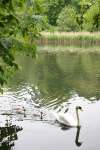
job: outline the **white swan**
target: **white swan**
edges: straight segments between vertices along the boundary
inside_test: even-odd
[[[56,118],[56,119],[60,124],[65,125],[71,127],[79,127],[80,125],[79,117],[78,110],[82,110],[82,107],[78,106],[76,108],[76,119],[75,119],[71,116],[72,115],[68,113],[64,113],[58,112],[60,113],[54,113],[54,115]]]

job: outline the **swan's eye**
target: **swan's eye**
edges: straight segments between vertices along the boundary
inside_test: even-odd
[[[80,110],[83,111],[82,107],[79,107]]]
[[[81,106],[77,106],[76,108],[82,111],[82,107]]]

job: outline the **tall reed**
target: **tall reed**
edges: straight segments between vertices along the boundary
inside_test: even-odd
[[[37,41],[37,44],[44,45],[68,45],[66,46],[70,45],[74,45],[83,47],[95,45],[98,46],[100,46],[100,32],[88,33],[90,32],[43,32],[42,31],[41,36]]]

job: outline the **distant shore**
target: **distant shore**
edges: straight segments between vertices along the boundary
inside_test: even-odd
[[[42,32],[40,37],[37,41],[37,44],[44,45],[60,45],[71,46],[73,45],[82,47],[89,46],[87,47],[92,46],[100,46],[100,32]]]

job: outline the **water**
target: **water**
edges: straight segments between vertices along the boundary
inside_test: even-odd
[[[50,52],[47,50],[38,53],[36,59],[32,59],[31,57],[23,55],[16,55],[16,60],[20,67],[20,70],[12,74],[12,76],[4,90],[4,94],[0,96],[0,148],[4,150],[13,149],[18,150],[26,149],[34,150],[32,149],[41,150],[41,149],[48,150],[62,150],[67,150],[65,149],[74,150],[99,150],[99,145],[100,134],[99,130],[100,124],[100,119],[99,115],[100,111],[100,61],[100,54],[91,52],[62,52]],[[75,118],[75,106],[82,106],[83,110],[84,111],[79,113],[81,128],[66,128],[60,125],[55,121],[55,117],[53,116],[53,112],[64,112],[67,108],[69,111]],[[41,117],[41,112],[43,112],[43,120]]]

